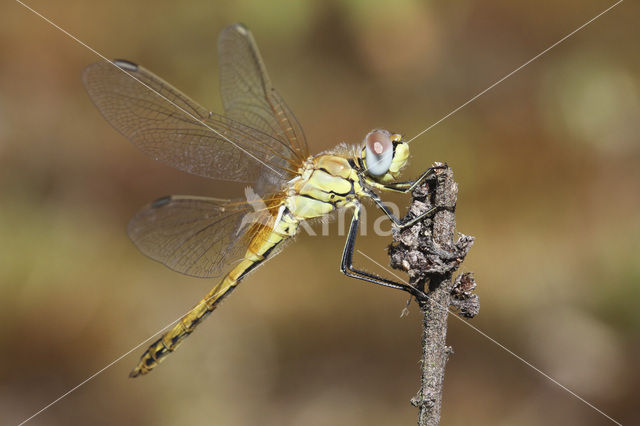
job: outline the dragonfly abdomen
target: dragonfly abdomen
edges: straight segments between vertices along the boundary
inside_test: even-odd
[[[154,368],[179,346],[181,342],[193,332],[197,325],[216,309],[220,302],[233,291],[241,280],[249,273],[275,253],[275,251],[290,235],[278,231],[279,226],[272,230],[267,226],[256,224],[255,233],[244,257],[212,290],[168,331],[150,346],[141,357],[137,367],[130,373],[130,377],[135,377],[146,374]]]

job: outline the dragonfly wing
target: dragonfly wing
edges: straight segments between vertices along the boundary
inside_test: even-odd
[[[279,185],[291,178],[292,169],[287,161],[283,161],[282,143],[271,136],[225,116],[212,113],[158,77],[142,67],[126,61],[101,61],[88,66],[83,73],[83,81],[92,100],[108,122],[142,151],[155,159],[187,172],[215,179],[247,183],[254,185],[260,180],[266,180],[271,185],[264,185],[261,194],[279,189]]]
[[[253,235],[250,231],[256,227],[252,226],[257,223],[268,225],[272,223],[273,218],[268,209],[252,206],[245,202],[234,203],[206,197],[170,196],[155,201],[144,208],[131,219],[128,228],[129,236],[142,253],[176,271],[187,275],[199,277],[218,277],[227,271],[227,266],[242,259]]]
[[[251,33],[243,24],[236,24],[223,29],[218,40],[218,48],[220,69],[221,95],[227,116],[270,135],[275,139],[283,141],[282,155],[301,164],[309,155],[306,139],[301,127],[294,115],[277,92],[272,86],[257,46]]]

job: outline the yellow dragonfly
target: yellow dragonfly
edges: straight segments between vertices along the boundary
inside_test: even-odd
[[[435,174],[435,168],[429,168],[414,181],[398,182],[399,173],[408,160],[409,146],[400,136],[381,129],[370,131],[359,146],[349,147],[342,145],[327,153],[310,156],[301,126],[271,83],[253,37],[245,26],[236,24],[223,29],[218,40],[221,92],[225,113],[221,115],[209,111],[141,66],[124,60],[104,61],[89,65],[84,71],[83,80],[90,97],[109,123],[144,153],[177,169],[216,180],[239,182],[250,185],[261,200],[260,209],[251,201],[227,201],[214,198],[183,196],[168,196],[152,202],[133,217],[128,226],[129,236],[142,253],[178,272],[192,276],[220,279],[211,291],[168,331],[146,350],[130,376],[136,377],[150,372],[188,336],[248,274],[280,251],[286,242],[295,236],[302,221],[326,215],[340,208],[353,208],[353,215],[340,266],[343,274],[372,283],[403,290],[420,299],[427,297],[422,291],[406,284],[391,281],[354,268],[352,262],[362,199],[371,198],[397,226],[409,226],[433,211],[403,223],[386,207],[374,190],[410,191],[423,180]]]

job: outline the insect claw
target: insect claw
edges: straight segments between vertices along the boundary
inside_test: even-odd
[[[429,296],[421,290],[417,289],[418,288],[413,287],[415,292],[416,293],[412,295],[416,298],[416,300],[420,305],[424,302],[429,298]]]

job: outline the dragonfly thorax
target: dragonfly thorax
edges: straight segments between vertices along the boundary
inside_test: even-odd
[[[299,175],[290,181],[287,191],[287,196],[284,203],[288,211],[294,216],[301,220],[309,219],[323,216],[338,208],[346,206],[359,196],[362,189],[358,173],[348,158],[338,154],[321,154],[310,159],[311,161],[306,162]]]

